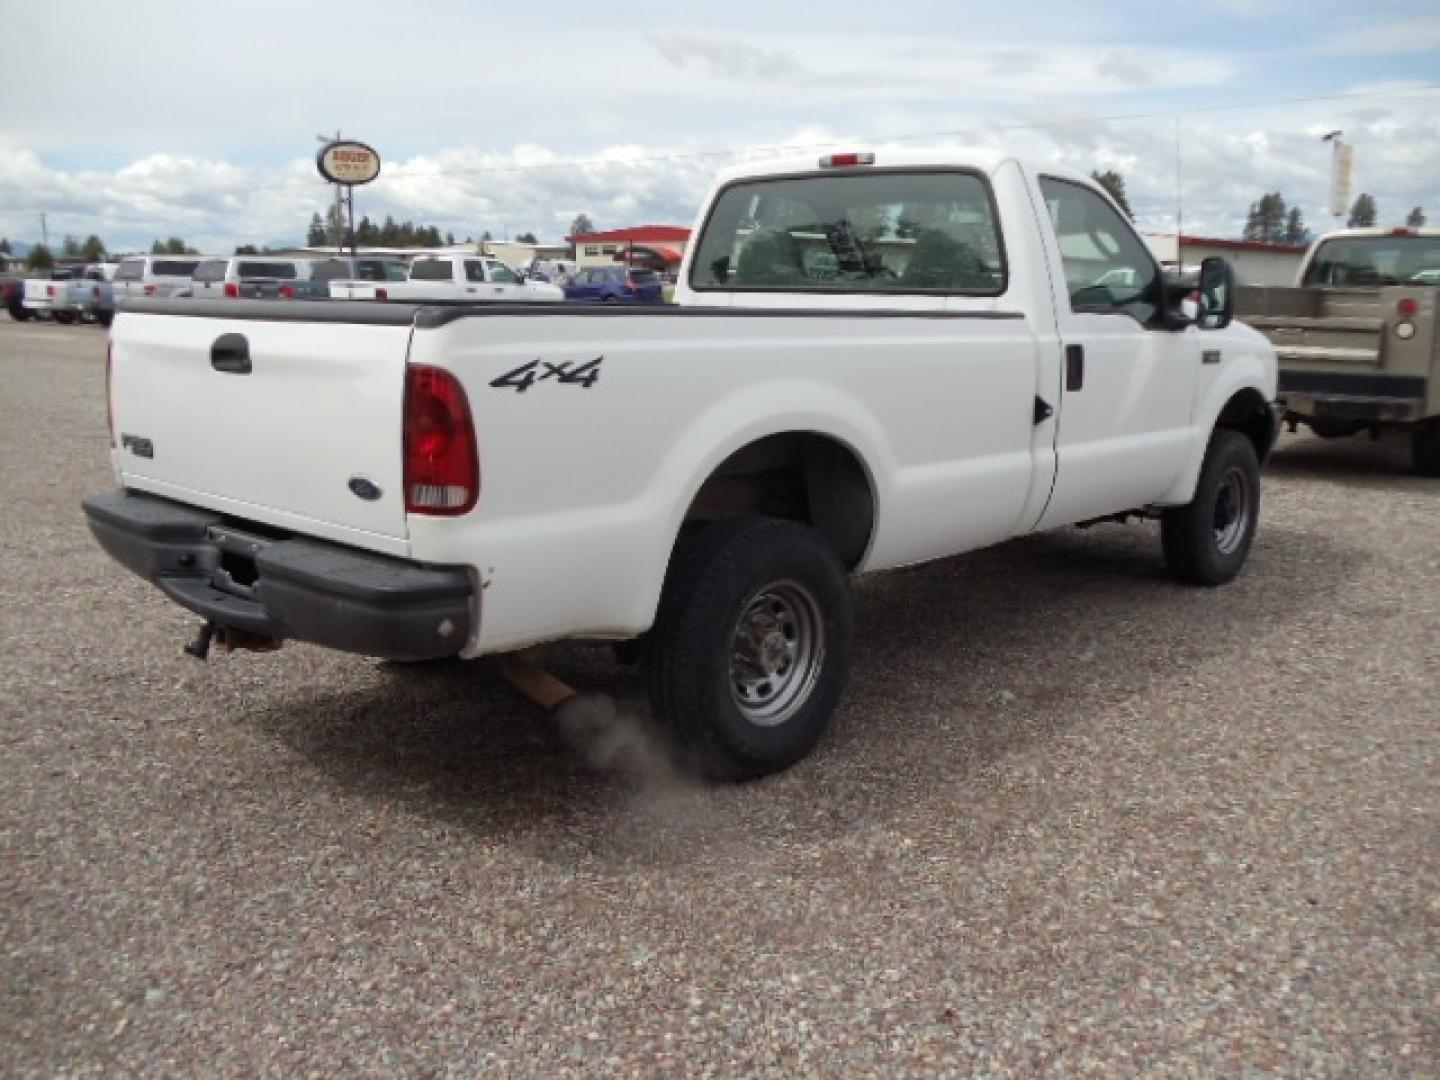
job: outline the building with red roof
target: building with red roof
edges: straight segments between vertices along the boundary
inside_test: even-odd
[[[606,265],[616,261],[650,266],[657,269],[675,269],[681,261],[692,230],[683,227],[662,225],[646,225],[578,235],[569,238],[575,247],[576,259],[580,266]]]

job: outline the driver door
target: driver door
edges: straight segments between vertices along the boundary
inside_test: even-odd
[[[1159,265],[1131,226],[1107,199],[1083,183],[1043,176],[1037,182],[1049,229],[1046,237],[1063,371],[1055,449],[1057,473],[1052,496],[1036,528],[1046,528],[1145,506],[1159,498],[1178,478],[1188,458],[1199,349],[1194,330],[1166,330],[1160,318],[1163,293]]]

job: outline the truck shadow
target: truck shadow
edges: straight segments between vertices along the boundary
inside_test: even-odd
[[[1348,485],[1374,490],[1399,490],[1434,484],[1434,480],[1418,476],[1413,472],[1409,436],[1389,431],[1376,441],[1364,434],[1332,439],[1323,439],[1302,431],[1296,434],[1283,436],[1267,465],[1267,472],[1283,478],[1344,481]]]
[[[985,785],[986,770],[1035,743],[1055,739],[1095,710],[1143,695],[1150,684],[1254,647],[1314,606],[1334,601],[1310,585],[1318,574],[1340,586],[1369,557],[1322,535],[1267,524],[1244,576],[1224,590],[1195,590],[1176,585],[1163,575],[1155,528],[1108,526],[1050,533],[921,567],[862,578],[857,584],[857,641],[850,690],[830,736],[815,755],[780,777],[738,788],[691,783],[670,765],[649,733],[640,675],[603,647],[558,647],[547,666],[574,685],[613,697],[623,729],[608,768],[597,769],[566,743],[555,722],[510,690],[485,661],[442,668],[396,669],[355,660],[344,693],[321,693],[253,714],[253,720],[336,783],[372,798],[523,849],[546,861],[618,867],[630,863],[687,865],[723,850],[742,859],[765,849],[767,837],[808,832],[824,838],[899,812],[883,794],[895,783],[913,792],[929,778],[952,792],[957,783]]]

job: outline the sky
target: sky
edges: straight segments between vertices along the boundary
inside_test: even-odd
[[[1375,196],[1382,224],[1399,224],[1414,205],[1440,224],[1440,4],[1433,0],[1196,0],[1180,5],[1029,0],[1009,5],[958,0],[889,0],[885,3],[704,2],[367,0],[227,3],[0,0],[0,237],[35,243],[45,213],[51,239],[98,233],[112,250],[147,248],[154,238],[178,235],[203,251],[226,252],[238,244],[297,243],[330,192],[314,167],[319,134],[338,130],[373,145],[385,161],[380,179],[356,191],[356,214],[412,220],[463,236],[528,232],[557,242],[582,211],[600,228],[692,222],[715,171],[750,159],[822,150],[981,146],[1083,170],[1119,170],[1142,229],[1219,236],[1238,236],[1250,203],[1277,190],[1318,230],[1329,226],[1329,148],[1320,137],[1337,128],[1355,148],[1354,190]]]

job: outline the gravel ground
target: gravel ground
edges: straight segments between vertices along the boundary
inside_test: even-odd
[[[578,745],[479,666],[400,670],[303,646],[196,662],[179,653],[195,621],[101,555],[80,519],[78,498],[106,486],[102,331],[0,322],[0,716],[4,785],[0,816],[0,1071],[10,1074],[634,1075],[1191,1074],[1435,1076],[1440,1070],[1440,483],[1407,476],[1404,445],[1287,437],[1267,476],[1265,521],[1246,574],[1222,591],[1186,591],[1163,578],[1153,526],[1070,530],[859,583],[859,648],[850,696],[822,750],[786,775],[741,788],[705,788],[677,779],[625,721],[639,707],[636,680],[603,650],[565,649],[556,673],[617,698],[622,726],[606,745]]]

